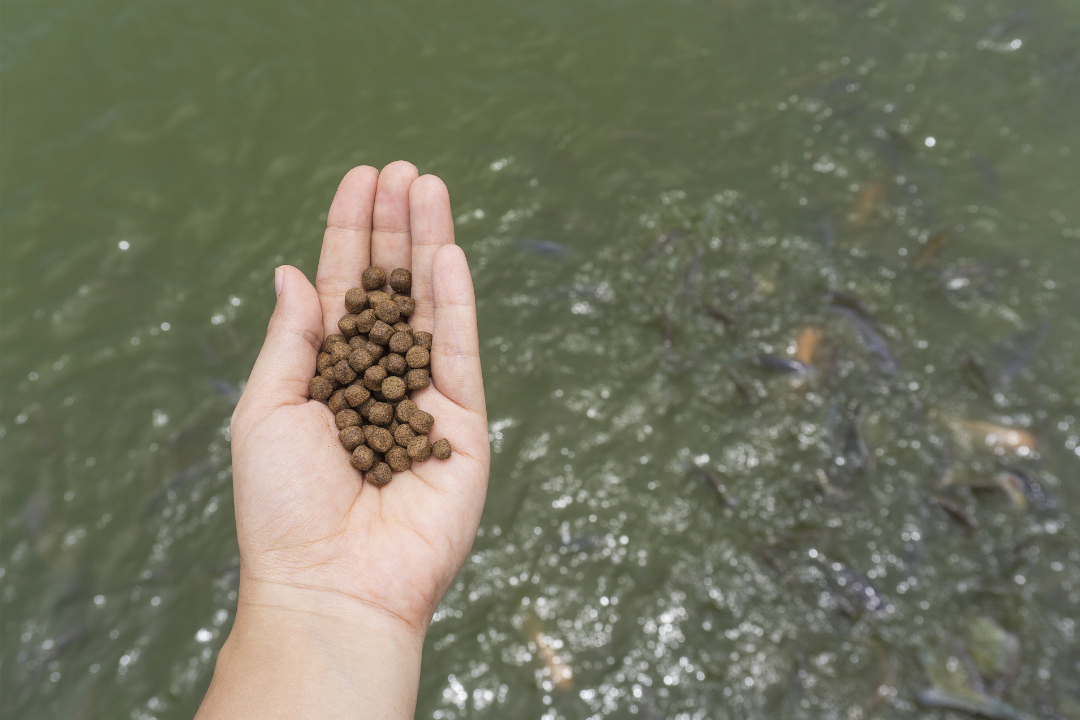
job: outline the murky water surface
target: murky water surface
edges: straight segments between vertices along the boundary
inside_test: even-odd
[[[478,294],[494,458],[490,495],[473,555],[439,610],[428,639],[418,718],[880,718],[964,716],[932,705],[966,703],[995,717],[1080,718],[1080,345],[1080,5],[1064,0],[1034,4],[996,0],[524,3],[12,2],[4,3],[2,142],[2,508],[0,693],[6,718],[191,717],[234,616],[238,562],[230,484],[228,418],[273,308],[272,267],[287,261],[314,275],[324,216],[338,179],[351,165],[406,158],[447,180]]]

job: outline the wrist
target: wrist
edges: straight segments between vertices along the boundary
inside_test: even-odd
[[[241,584],[235,623],[218,657],[214,678],[198,717],[224,717],[413,718],[416,701],[425,628],[417,628],[395,616],[349,599],[300,588],[263,584],[246,578]]]

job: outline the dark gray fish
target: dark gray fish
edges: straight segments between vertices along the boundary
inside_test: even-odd
[[[732,381],[736,389],[746,402],[751,405],[755,404],[757,397],[750,387],[736,372],[731,366],[727,366],[725,370]]]
[[[212,459],[204,458],[189,465],[168,479],[164,485],[147,500],[143,507],[143,512],[147,513],[168,494],[196,480],[206,476],[212,468]]]
[[[1049,332],[1050,328],[1049,322],[1045,322],[1035,330],[1024,332],[1012,339],[1010,346],[1018,348],[1012,358],[1005,363],[997,375],[998,382],[1004,385],[1011,383],[1027,365],[1033,357]]]
[[[965,351],[960,354],[961,365],[964,370],[973,378],[977,380],[980,387],[988,392],[993,392],[995,384],[988,369],[983,362],[970,353]]]
[[[916,692],[916,697],[919,703],[925,707],[960,711],[971,715],[989,720],[1024,720],[1024,715],[1008,704],[1000,700],[984,696],[971,697],[955,695],[938,689],[930,688]]]
[[[566,246],[554,241],[538,239],[521,239],[515,241],[515,245],[536,254],[554,257],[564,257],[569,254],[569,250]]]
[[[827,312],[840,315],[847,318],[859,336],[866,351],[875,362],[879,372],[885,375],[895,375],[899,370],[899,365],[897,360],[890,350],[884,338],[873,325],[858,312],[848,307],[833,305],[828,308]]]
[[[726,486],[718,473],[710,467],[704,466],[695,468],[696,472],[718,496],[727,508],[732,508],[737,507],[738,502],[731,497],[727,490]]]
[[[948,269],[941,272],[938,276],[943,288],[948,291],[955,292],[963,290],[975,289],[976,284],[983,292],[992,292],[993,288],[989,283],[989,279],[993,272],[993,268],[980,264],[971,264]]]
[[[235,386],[223,380],[214,378],[209,381],[212,387],[217,393],[231,402],[235,406],[238,402],[241,396],[241,391]]]
[[[865,411],[861,402],[857,402],[849,412],[842,412],[839,403],[835,403],[831,406],[825,423],[830,440],[829,447],[834,473],[838,472],[846,475],[869,467],[872,463],[872,455],[862,436],[861,429],[862,417]]]
[[[928,502],[932,505],[940,508],[956,521],[968,530],[974,530],[977,526],[977,520],[964,508],[959,504],[948,498],[940,495],[932,495],[928,498]]]
[[[789,357],[767,354],[758,354],[753,357],[754,363],[761,367],[775,372],[797,376],[805,376],[814,373],[815,369],[812,365]]]
[[[712,318],[726,325],[734,325],[739,322],[738,317],[729,312],[719,308],[714,305],[703,302],[700,306],[702,311]]]
[[[878,326],[878,320],[868,306],[852,294],[839,290],[830,290],[825,293],[826,300],[828,305],[847,309],[853,311],[866,321],[876,327]]]
[[[826,254],[830,253],[836,237],[836,230],[831,218],[825,218],[818,223],[815,230],[816,237],[823,250]]]
[[[863,611],[868,612],[875,616],[883,616],[889,612],[889,601],[871,583],[867,578],[850,567],[841,563],[835,562],[827,565],[831,583],[848,601],[856,605]],[[858,614],[858,611],[849,613],[850,615]]]
[[[1016,480],[1028,502],[1035,509],[1041,511],[1054,511],[1059,507],[1055,497],[1045,490],[1032,474],[1019,467],[1007,465],[1002,465],[1001,472],[1006,473]]]

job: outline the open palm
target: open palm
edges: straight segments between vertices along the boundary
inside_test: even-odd
[[[285,603],[298,596],[321,607],[376,610],[422,631],[470,550],[483,507],[489,471],[489,445],[472,284],[465,256],[454,243],[453,223],[446,186],[435,176],[418,177],[413,165],[397,161],[379,173],[371,167],[355,168],[344,177],[330,208],[315,287],[294,267],[277,270],[278,303],[263,347],[232,420],[234,487],[242,567],[241,602],[247,586],[259,589],[247,595]],[[308,383],[315,373],[316,356],[326,334],[336,333],[346,290],[359,285],[362,271],[371,264],[411,269],[416,310],[409,322],[415,330],[432,331],[431,386],[411,395],[416,404],[436,418],[429,437],[450,439],[454,452],[450,460],[416,463],[381,489],[365,483],[339,441],[333,414],[327,406],[308,398]]]

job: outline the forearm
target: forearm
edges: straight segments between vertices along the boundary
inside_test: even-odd
[[[298,606],[290,596],[286,602],[261,590],[242,587],[235,624],[219,655],[212,682],[196,718],[200,720],[255,718],[319,718],[373,718],[382,719],[413,718],[419,682],[423,633],[377,611],[331,605],[311,606],[308,602]]]

